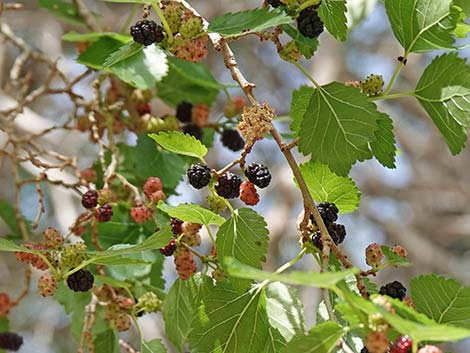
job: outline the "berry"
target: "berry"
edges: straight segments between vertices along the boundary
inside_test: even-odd
[[[344,241],[346,234],[346,229],[344,225],[335,223],[331,223],[333,224],[328,225],[328,231],[333,240],[337,245],[342,243]]]
[[[268,186],[271,180],[271,175],[267,167],[258,163],[253,163],[249,165],[245,171],[245,174],[249,180],[251,182],[257,186],[261,188],[264,188]]]
[[[412,351],[412,343],[411,339],[407,336],[399,336],[391,346],[389,352],[390,353],[411,353]]]
[[[192,247],[196,247],[200,245],[201,245],[201,238],[200,234],[196,232],[197,233],[191,234],[184,233],[182,238],[181,241],[188,246]]]
[[[179,235],[183,232],[182,227],[183,221],[176,218],[170,218],[170,222],[172,229],[173,234],[178,235]]]
[[[377,267],[381,262],[384,256],[384,254],[381,248],[380,244],[374,243],[368,246],[365,250],[366,263],[370,266],[373,267]]]
[[[402,300],[405,298],[407,289],[398,281],[394,281],[394,282],[389,283],[381,287],[379,291],[379,294],[383,295],[387,295],[390,297],[397,299]]]
[[[208,185],[211,179],[211,171],[209,167],[205,165],[198,163],[199,164],[194,164],[187,170],[186,174],[188,178],[189,183],[196,189],[200,189]]]
[[[202,104],[196,104],[192,109],[192,122],[196,125],[202,128],[203,127],[205,126],[209,118],[209,107],[205,104],[200,103]]]
[[[12,351],[17,351],[22,346],[23,342],[23,338],[17,334],[12,332],[3,332],[1,333],[0,334],[0,349],[2,349]]]
[[[367,349],[370,353],[386,353],[388,349],[389,345],[389,341],[387,337],[384,333],[380,332],[372,332],[367,335],[365,345]]]
[[[368,348],[364,347],[363,348],[360,353],[371,353],[366,349]]]
[[[179,4],[175,2],[170,2],[172,3],[167,4],[164,9],[164,16],[173,34],[177,33],[179,30],[181,24],[182,16],[183,13],[180,4]]]
[[[197,37],[203,30],[203,22],[201,18],[196,16],[192,16],[188,18],[180,25],[179,31],[183,39],[193,39]]]
[[[147,222],[150,218],[152,214],[152,211],[144,205],[140,205],[135,207],[131,208],[130,213],[132,219],[139,224]]]
[[[145,193],[146,197],[150,199],[151,195],[155,192],[157,191],[161,191],[163,189],[163,185],[161,181],[158,177],[149,177],[146,181],[143,187],[144,195]]]
[[[245,142],[237,130],[236,130],[229,129],[222,132],[221,141],[223,145],[233,151],[238,151],[244,148],[245,144]]]
[[[106,222],[110,221],[113,215],[113,211],[111,206],[109,205],[104,205],[100,207],[95,211],[95,218],[100,222]]]
[[[261,106],[254,106],[249,108],[245,107],[242,114],[242,120],[237,127],[240,133],[244,138],[247,144],[250,145],[254,144],[257,140],[262,140],[272,127],[272,121],[275,115],[273,110],[266,102]]]
[[[196,272],[197,266],[194,260],[193,254],[185,248],[181,248],[178,253],[174,255],[174,260],[179,277],[183,280],[187,280],[191,277],[194,272]]]
[[[191,236],[197,234],[202,227],[202,225],[200,224],[187,222],[183,222],[181,226],[182,233],[185,235],[187,235]]]
[[[248,181],[244,181],[240,186],[240,199],[247,205],[253,206],[259,203],[259,196],[253,183],[252,183]]]
[[[48,269],[48,265],[47,264],[43,259],[36,255],[32,253],[20,252],[15,252],[15,257],[20,261],[31,265],[36,268],[40,270],[44,270]],[[34,250],[45,250],[45,247],[39,244],[23,244],[23,246],[29,249]],[[48,254],[42,253],[46,256]]]
[[[323,250],[323,244],[321,238],[321,232],[319,231],[315,231],[311,236],[311,241],[314,246],[320,250]]]
[[[131,326],[131,320],[130,316],[126,313],[122,312],[118,313],[113,321],[114,324],[116,328],[119,332],[123,332],[129,330]]]
[[[338,219],[338,214],[339,210],[334,203],[323,202],[325,203],[320,203],[318,206],[318,210],[323,220],[326,225],[330,224],[334,222]]]
[[[66,281],[69,288],[76,292],[86,292],[90,290],[93,286],[94,282],[94,277],[92,273],[83,269],[81,269],[68,276]]]
[[[278,7],[284,4],[279,0],[267,0],[268,4],[272,6],[274,8]]]
[[[98,190],[98,204],[100,205],[104,205],[108,203],[112,200],[113,194],[111,190],[109,189],[102,189]]]
[[[237,198],[240,193],[240,186],[242,182],[240,178],[234,174],[230,172],[225,172],[218,180],[218,184],[214,186],[218,195],[227,199],[233,198]]]
[[[317,38],[323,32],[324,28],[323,22],[318,14],[316,9],[313,7],[309,7],[301,11],[297,19],[297,26],[300,33],[306,37],[311,38]]]
[[[225,280],[226,278],[226,276],[222,269],[221,270],[218,266],[211,274],[214,279],[218,282],[221,282]]]
[[[12,306],[12,303],[10,298],[8,294],[4,292],[3,292],[1,293],[0,294],[0,318],[7,316]]]
[[[288,62],[294,63],[301,59],[302,55],[302,54],[296,41],[292,40],[282,46],[282,48],[279,52],[280,58]]]
[[[363,92],[368,95],[373,96],[377,95],[381,93],[384,86],[384,80],[382,76],[380,75],[369,75],[366,79],[360,82],[360,86]]]
[[[84,252],[87,248],[84,242],[80,242],[67,246],[61,251],[59,262],[62,268],[68,269],[76,267],[80,265],[87,258]]]
[[[162,301],[158,298],[156,294],[152,292],[147,292],[140,296],[138,300],[137,307],[145,312],[149,313],[154,312],[160,311],[162,305]]]
[[[90,183],[93,183],[97,181],[98,176],[96,171],[92,168],[88,168],[81,170],[80,173],[81,178]]]
[[[44,297],[48,297],[53,296],[57,288],[57,282],[54,276],[49,273],[44,273],[40,278],[38,282],[38,289],[40,294]]]
[[[442,353],[442,349],[441,351],[438,347],[435,346],[427,345],[419,349],[418,353]]]
[[[81,202],[84,208],[90,209],[96,207],[98,203],[98,194],[96,190],[89,190],[82,196],[82,200]]]
[[[157,25],[155,21],[151,20],[141,20],[143,21],[138,21],[135,25],[131,26],[130,31],[131,36],[132,36],[134,41],[138,43],[142,44],[146,46],[150,45],[156,42],[161,42],[164,38],[164,34],[162,26]]]
[[[216,195],[211,194],[207,196],[207,200],[209,207],[213,212],[219,213],[223,212],[227,207],[226,203],[225,203],[224,199]]]
[[[406,258],[408,254],[407,250],[403,247],[399,245],[394,245],[394,246],[391,250],[397,255]]]
[[[201,140],[203,137],[203,130],[199,127],[197,125],[191,124],[189,124],[183,127],[183,132],[189,135],[194,137],[199,140]]]
[[[150,102],[138,102],[135,104],[135,108],[140,117],[146,114],[151,114],[151,110],[152,111]]]
[[[246,101],[244,97],[240,96],[235,96],[235,97],[227,102],[224,108],[224,113],[226,117],[231,118],[241,113],[246,105]]]
[[[64,243],[64,239],[58,230],[52,227],[48,227],[50,228],[45,229],[43,233],[45,247],[51,249],[56,249],[60,248],[63,244]]]
[[[180,122],[190,122],[192,118],[192,112],[193,104],[189,102],[185,101],[184,101],[179,104],[178,105],[176,111],[176,116]]]
[[[184,42],[172,50],[172,54],[179,59],[191,62],[196,63],[203,60],[207,57],[208,53],[207,45],[209,40],[209,35],[205,35],[200,37]]]
[[[171,239],[169,243],[165,246],[161,248],[160,249],[160,253],[165,256],[168,257],[173,255],[177,248],[177,244],[175,239]]]

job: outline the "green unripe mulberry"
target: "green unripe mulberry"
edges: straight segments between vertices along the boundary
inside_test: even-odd
[[[383,92],[382,91],[384,86],[384,80],[382,76],[381,75],[377,75],[371,74],[373,75],[370,75],[364,80],[360,82],[361,88],[364,93],[370,96],[374,96],[379,94]]]

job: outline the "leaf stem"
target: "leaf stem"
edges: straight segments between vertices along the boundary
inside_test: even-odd
[[[298,254],[295,258],[286,263],[277,269],[277,270],[273,273],[278,274],[283,272],[294,265],[304,257],[302,256],[306,253],[307,249],[305,246]]]
[[[133,5],[125,22],[122,26],[119,31],[119,33],[127,33],[128,28],[131,22],[140,6],[140,4],[138,3],[133,4]]]
[[[392,94],[384,94],[370,97],[369,100],[374,101],[379,100],[398,99],[396,98],[410,97],[415,95],[414,91],[409,91],[411,92],[407,92]]]
[[[161,22],[168,36],[168,41],[171,45],[174,39],[173,36],[172,31],[159,5],[159,0],[153,0],[151,3]]]
[[[300,5],[297,11],[298,12],[300,12],[306,8],[309,7],[316,5],[318,5],[320,2],[320,0],[309,0]]]
[[[386,96],[387,96],[393,87],[393,86],[395,82],[405,65],[404,63],[406,62],[407,58],[407,54],[406,52],[401,61],[400,61],[395,70],[387,86],[384,91],[383,95]]]
[[[320,88],[321,86],[310,74],[302,65],[296,62],[297,63],[293,63],[309,80],[313,83],[316,88]]]

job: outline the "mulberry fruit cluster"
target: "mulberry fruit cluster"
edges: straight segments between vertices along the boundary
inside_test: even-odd
[[[10,351],[17,351],[19,350],[23,343],[23,338],[17,334],[12,332],[1,332],[0,335],[0,349],[2,349]]]
[[[315,7],[309,7],[301,11],[297,19],[297,26],[300,33],[306,37],[311,38],[316,38],[320,36],[324,29],[324,25]]]
[[[81,242],[65,246],[60,254],[59,264],[66,269],[70,269],[79,266],[86,258],[85,250],[87,249],[85,243]]]
[[[90,290],[93,286],[94,282],[94,277],[92,273],[87,270],[81,269],[68,276],[66,281],[69,288],[76,292],[86,292]]]
[[[376,75],[372,74],[374,75],[369,75],[366,79],[360,82],[360,86],[363,92],[368,95],[370,96],[374,96],[379,94],[383,92],[382,91],[384,86],[384,81],[383,76],[379,75]]]
[[[40,270],[46,270],[48,267],[47,263],[40,257],[37,255],[32,253],[22,252],[14,252],[15,256],[19,261],[30,265]],[[38,244],[23,244],[23,246],[29,249],[34,250],[40,251],[45,250],[45,246]],[[44,253],[42,254],[46,255],[48,254]]]
[[[110,221],[113,215],[112,205],[106,204],[96,209],[94,214],[96,219],[100,222],[106,222]]]
[[[62,247],[64,242],[64,238],[63,237],[58,230],[52,227],[51,227],[44,229],[43,235],[44,241],[44,245],[49,249],[58,249]]]
[[[221,139],[222,144],[229,149],[235,152],[243,149],[245,145],[245,142],[238,131],[233,129],[227,129],[222,132]]]
[[[137,307],[142,311],[149,313],[160,311],[162,305],[162,301],[158,298],[156,294],[152,292],[147,292],[140,296],[138,300]]]
[[[403,284],[398,281],[394,281],[392,282],[387,284],[381,287],[379,291],[379,294],[383,295],[387,295],[392,298],[402,300],[405,298],[407,290],[406,289],[403,285]]]
[[[173,255],[177,248],[177,244],[175,239],[171,239],[169,243],[165,246],[161,248],[160,249],[160,253],[165,256],[168,257]]]
[[[238,130],[245,140],[247,144],[251,146],[258,140],[263,139],[265,135],[269,132],[272,126],[272,121],[274,117],[274,111],[266,102],[261,106],[254,106],[249,108],[245,107],[242,114],[242,121],[238,125]]]
[[[96,207],[98,204],[98,192],[95,190],[88,190],[82,197],[81,203],[86,209],[90,209]]]
[[[335,244],[338,245],[342,243],[345,239],[346,235],[346,229],[344,225],[336,223],[335,222],[338,218],[338,213],[339,211],[335,204],[326,202],[321,203],[317,206],[321,217],[327,228],[329,234]],[[320,231],[316,230],[311,237],[312,242],[318,249],[322,250],[323,248]],[[312,215],[310,218],[316,229],[318,228]]]
[[[387,337],[384,333],[380,332],[372,332],[367,335],[365,345],[365,347],[369,353],[386,353],[388,349],[389,345],[389,341]]]
[[[268,168],[262,164],[256,163],[251,163],[244,172],[249,181],[260,188],[266,188],[270,183],[272,178]]]
[[[196,189],[200,189],[208,185],[211,179],[211,172],[210,168],[206,165],[201,164],[193,164],[187,171],[187,175],[189,183]]]
[[[384,256],[384,254],[382,250],[381,245],[376,243],[373,243],[368,246],[365,251],[366,262],[369,266],[373,267],[377,267],[381,262]]]
[[[183,280],[187,280],[191,277],[194,272],[196,272],[197,266],[192,253],[185,248],[182,248],[177,251],[179,252],[174,254],[174,261],[179,277]]]
[[[218,183],[215,185],[215,189],[218,195],[227,199],[235,198],[239,197],[240,193],[240,185],[242,184],[242,180],[236,175],[230,172],[226,172],[218,179]]]
[[[203,132],[202,128],[206,125],[209,119],[209,108],[206,104],[200,103],[196,104],[186,101],[181,101],[177,106],[176,113],[176,117],[183,125],[182,129],[184,133],[186,133],[200,140],[203,138]]]
[[[412,351],[412,343],[411,339],[407,336],[399,336],[390,347],[389,353],[411,353]]]
[[[57,282],[55,277],[49,273],[44,273],[40,278],[38,282],[38,289],[40,294],[44,297],[48,297],[53,296],[55,292],[57,289]]]
[[[149,177],[146,181],[143,187],[143,190],[146,197],[149,200],[154,204],[159,204],[157,203],[161,200],[165,200],[166,196],[163,190],[163,185],[161,181],[158,177]]]
[[[134,41],[138,43],[142,44],[146,46],[150,45],[156,42],[161,42],[164,38],[164,34],[163,27],[157,25],[155,21],[151,20],[141,20],[143,21],[138,21],[135,25],[131,26],[130,31],[131,36],[132,36]]]
[[[132,219],[137,223],[141,224],[146,222],[151,218],[152,214],[152,210],[144,205],[140,205],[135,207],[131,208],[130,213]]]
[[[259,196],[254,185],[254,184],[249,181],[244,181],[240,186],[240,198],[246,205],[253,206],[259,203]]]

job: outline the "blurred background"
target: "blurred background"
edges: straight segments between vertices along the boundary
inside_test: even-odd
[[[362,193],[361,206],[355,213],[341,216],[340,221],[346,225],[348,234],[342,247],[356,265],[365,268],[364,248],[373,241],[389,245],[399,244],[405,247],[413,264],[411,268],[387,269],[371,280],[379,286],[393,280],[399,280],[406,285],[416,275],[432,272],[453,277],[470,286],[470,151],[468,147],[458,156],[452,156],[439,132],[415,100],[405,98],[377,103],[380,109],[390,114],[394,122],[398,146],[397,169],[388,170],[374,160],[354,165],[351,175]],[[325,32],[320,38],[320,47],[312,60],[301,62],[319,82],[361,80],[371,73],[384,75],[386,83],[391,76],[402,50],[392,33],[382,3],[375,0],[350,0],[348,6],[352,30],[348,43],[340,43]],[[291,173],[282,155],[268,138],[257,145],[247,161],[258,161],[270,167],[273,178],[272,186],[261,191],[261,202],[254,208],[267,218],[271,240],[266,270],[272,270],[295,256],[299,250],[295,219],[302,208],[300,194],[293,185]],[[249,37],[232,44],[242,71],[249,80],[257,85],[255,92],[259,99],[269,102],[281,118],[276,124],[282,132],[288,132],[288,117],[292,91],[310,82],[293,66],[280,59],[273,44]],[[68,330],[68,319],[62,307],[52,300],[39,297],[35,290],[38,273],[33,272],[32,291],[10,315],[12,328],[25,336],[25,343],[20,353],[72,352],[73,339]],[[17,36],[58,62],[59,68],[72,78],[86,69],[74,61],[77,55],[75,45],[61,41],[61,35],[78,28],[60,21],[33,1],[23,1],[21,10],[2,12],[0,24],[7,24]],[[65,122],[72,112],[72,105],[65,96],[47,96],[37,101],[19,120],[20,128],[30,132]],[[59,187],[46,188],[46,213],[38,227],[55,226],[65,232],[80,212],[79,195]],[[48,135],[43,144],[66,155],[78,155],[79,168],[88,167],[97,156],[97,147],[89,143],[87,134],[67,131]],[[101,15],[99,20],[104,30],[119,31],[124,24],[133,5],[88,1],[89,8]],[[11,68],[19,53],[15,47],[5,44],[0,34],[0,111],[14,104],[14,100],[8,93]],[[225,13],[260,6],[262,1],[192,0],[191,4],[207,19]],[[0,254],[0,292],[18,293],[22,291],[23,267],[10,255]],[[437,53],[411,56],[395,87],[396,92],[413,90],[425,67]],[[0,155],[0,198],[13,202],[14,186],[8,159]],[[314,324],[320,293],[315,289],[299,288],[309,326]],[[36,189],[32,186],[24,189],[21,198],[21,210],[28,219],[34,219],[38,208]],[[216,142],[207,160],[213,168],[222,167],[238,156]],[[211,51],[206,62],[217,79],[224,83],[231,83],[231,78],[219,54]],[[147,315],[140,319],[146,338],[164,337],[159,315]],[[171,197],[168,202],[175,204],[184,201],[204,202],[205,194],[197,193],[184,182],[177,189],[180,195]],[[210,113],[215,119],[223,112],[224,98],[222,94]],[[470,352],[470,342],[462,342],[448,348],[455,353]],[[161,102],[155,100],[153,110],[158,116],[173,111]],[[77,89],[77,93],[89,98],[92,76]],[[44,80],[47,74],[38,66],[32,68],[33,82]],[[169,287],[176,275],[170,261],[164,273]],[[309,269],[315,268],[313,260],[307,259],[298,264],[298,268]],[[0,221],[0,235],[8,233],[7,226]],[[37,168],[25,166],[25,172],[33,174],[38,172]],[[137,334],[132,331],[125,335],[132,342]],[[463,49],[459,55],[469,57],[470,49]],[[126,140],[132,144],[136,137],[129,135]],[[57,172],[56,178],[71,177]],[[0,131],[0,144],[6,139]],[[235,88],[231,93],[240,94]]]

